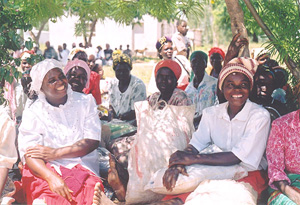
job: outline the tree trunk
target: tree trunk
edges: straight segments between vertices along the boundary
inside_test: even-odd
[[[273,41],[274,37],[274,36],[267,26],[265,24],[258,14],[253,6],[249,0],[244,0],[245,3],[251,13],[255,19],[258,24],[262,29],[269,39],[271,41]],[[300,80],[300,70],[296,63],[287,55],[287,56],[284,61],[287,66],[297,80]],[[274,45],[277,50],[278,50],[281,48],[275,45]]]
[[[46,21],[43,21],[39,28],[37,35],[35,35],[31,30],[30,33],[31,37],[32,37],[34,42],[38,44],[39,44],[39,40],[41,35],[41,33],[45,26],[48,21],[49,20],[44,20]]]
[[[253,42],[259,43],[258,42],[258,38],[255,32],[253,34],[253,40],[252,38]]]
[[[92,41],[93,34],[95,30],[96,22],[97,24],[97,19],[93,20],[91,25],[91,29],[88,42],[89,46],[91,43],[91,39]]]
[[[241,7],[239,3],[239,0],[225,0],[226,5],[231,21],[231,28],[233,36],[238,33],[241,33],[241,38],[247,38],[248,40],[248,36],[247,31],[244,25],[244,15]],[[249,48],[250,47],[246,46],[240,51],[239,56],[244,56],[249,57],[250,55]]]

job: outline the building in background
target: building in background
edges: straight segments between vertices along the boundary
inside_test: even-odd
[[[98,21],[96,25],[94,34],[92,38],[92,45],[96,53],[96,48],[99,44],[104,49],[107,42],[113,50],[121,45],[125,48],[128,43],[135,56],[135,50],[145,50],[144,55],[156,57],[156,52],[155,45],[157,40],[164,35],[171,37],[174,32],[176,32],[176,22],[170,23],[166,21],[158,22],[158,20],[149,15],[145,15],[142,21],[133,25],[126,26],[125,24],[120,24],[110,19],[106,19],[103,21]],[[48,24],[42,32],[39,42],[40,45],[44,45],[46,41],[50,41],[51,45],[57,50],[58,45],[65,43],[70,51],[72,47],[72,43],[76,43],[77,46],[84,41],[82,36],[75,36],[75,25],[79,18],[75,16],[69,16],[67,17],[63,16],[58,18],[56,23],[49,21]],[[29,32],[25,32],[24,37],[26,40],[30,36]],[[33,33],[37,33],[39,31],[33,28]],[[191,35],[192,31],[188,32],[190,38],[193,39]]]

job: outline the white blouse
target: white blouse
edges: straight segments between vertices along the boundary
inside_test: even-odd
[[[243,162],[240,164],[245,167],[248,171],[252,171],[262,169],[266,169],[267,163],[264,154],[269,133],[270,127],[270,116],[267,110],[260,106],[248,100],[240,112],[239,112],[231,121],[227,112],[228,102],[222,103],[222,104],[207,108],[203,110],[203,115],[198,128],[194,134],[190,142],[199,152],[211,144],[215,144],[216,145],[225,152],[230,151]]]
[[[101,124],[98,115],[97,107],[94,99],[92,95],[87,95],[77,92],[73,92],[69,85],[68,90],[68,98],[66,103],[57,107],[52,106],[47,102],[43,93],[39,93],[39,98],[24,110],[22,123],[19,129],[19,133],[18,140],[20,156],[24,164],[24,155],[28,147],[38,144],[54,148],[58,148],[72,145],[82,139],[91,139],[101,141]],[[51,161],[50,163],[60,174],[59,167],[60,165],[71,168],[78,164],[80,164],[98,175],[99,169],[98,155],[96,149],[94,151],[82,157],[71,158],[67,158]]]

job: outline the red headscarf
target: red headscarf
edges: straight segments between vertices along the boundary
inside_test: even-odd
[[[222,57],[224,61],[225,58],[225,53],[222,49],[217,47],[212,47],[214,48],[211,48],[209,52],[209,56],[210,56],[214,53],[219,53]]]
[[[167,60],[163,60],[158,63],[155,68],[155,76],[156,76],[159,69],[165,67],[170,68],[168,69],[172,70],[175,75],[176,79],[178,80],[181,75],[181,69],[180,65],[176,62],[172,60],[168,59]]]

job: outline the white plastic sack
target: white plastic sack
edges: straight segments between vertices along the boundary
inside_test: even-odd
[[[163,196],[149,191],[144,191],[144,187],[157,170],[168,166],[168,161],[171,154],[178,150],[183,150],[188,144],[194,131],[193,122],[193,118],[195,110],[194,106],[175,106],[167,105],[161,110],[152,108],[147,101],[143,101],[135,103],[135,110],[138,124],[138,128],[135,141],[129,154],[128,164],[129,180],[127,187],[126,200],[126,204],[139,203],[148,203],[160,200],[164,197]]]
[[[163,168],[159,170],[154,174],[149,182],[145,187],[145,190],[150,190],[156,193],[161,194],[172,195],[190,192],[194,191],[202,181],[209,179],[213,180],[230,179],[238,180],[244,177],[248,176],[248,172],[243,167],[239,165],[225,166],[212,166],[206,165],[195,164],[188,166],[186,166],[186,170],[189,176],[187,176],[180,174],[176,182],[176,184],[172,191],[173,192],[168,191],[163,185],[162,179],[165,172],[168,168]],[[201,154],[205,154],[223,152],[220,148],[213,144],[209,146],[200,152]]]
[[[196,205],[200,204],[211,205],[219,204],[226,205],[256,205],[257,201],[257,192],[252,188],[250,184],[241,182],[237,182],[233,180],[204,180],[197,188],[197,189],[188,196],[185,202],[185,205]]]
[[[206,165],[194,164],[195,165],[186,166],[186,169],[189,176],[187,176],[180,174],[176,182],[176,184],[172,191],[173,192],[168,191],[163,185],[162,179],[165,172],[168,169],[166,168],[161,169],[155,173],[149,182],[145,187],[145,190],[150,190],[158,194],[173,195],[190,192],[194,191],[201,182],[207,179],[213,179],[217,180],[226,179],[232,179],[237,180],[242,178],[248,175],[248,173],[243,167],[239,165],[227,166],[210,166]]]

